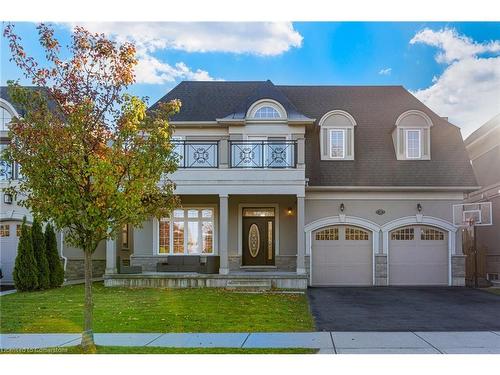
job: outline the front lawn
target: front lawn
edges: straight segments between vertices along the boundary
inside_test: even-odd
[[[268,293],[256,294],[232,292],[218,289],[141,289],[105,288],[102,283],[94,283],[94,331],[105,333],[120,332],[124,333],[143,332],[255,332],[314,331],[314,325],[305,294],[282,294]],[[48,291],[15,293],[0,297],[0,333],[78,333],[82,332],[84,285],[74,285]]]
[[[317,353],[318,349],[298,348],[271,348],[253,349],[231,348],[179,348],[157,347],[129,347],[107,346],[96,346],[97,351],[96,354],[310,354]],[[7,354],[82,354],[83,352],[79,346],[69,347],[49,348],[33,350],[10,350],[0,351],[0,353]]]

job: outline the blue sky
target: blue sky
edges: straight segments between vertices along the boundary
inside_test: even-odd
[[[97,23],[85,24],[91,30],[104,32],[118,41],[133,41],[138,47],[140,62],[137,73],[139,82],[129,89],[133,94],[150,97],[151,104],[183,79],[259,80],[271,79],[275,84],[403,85],[438,113],[451,119],[466,135],[500,111],[500,23],[451,23],[413,22],[409,23],[333,22],[292,23],[172,23],[150,24]],[[29,53],[38,58],[43,56],[38,45],[35,24],[22,23],[15,25]],[[2,37],[1,54],[1,84],[5,84],[7,80],[21,78],[19,70],[8,60],[8,47]],[[57,35],[64,44],[68,43],[72,25],[57,24]]]

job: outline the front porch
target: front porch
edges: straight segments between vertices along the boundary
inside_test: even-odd
[[[156,288],[215,288],[238,289],[267,290],[275,289],[280,290],[302,290],[307,289],[308,281],[308,277],[304,274],[300,275],[295,272],[265,271],[260,272],[242,271],[240,272],[234,271],[227,274],[209,274],[174,272],[145,272],[138,274],[108,274],[104,275],[104,285],[108,287]]]
[[[298,194],[271,195],[267,194],[253,195],[232,194],[216,195],[194,195],[184,194],[180,196],[182,207],[175,210],[170,218],[152,219],[144,223],[143,228],[132,228],[131,233],[106,242],[106,263],[105,286],[185,288],[198,287],[257,289],[306,289],[308,284],[307,265],[308,260],[305,254],[304,231],[296,228],[304,228],[304,197]],[[128,250],[123,250],[123,242],[127,242]]]

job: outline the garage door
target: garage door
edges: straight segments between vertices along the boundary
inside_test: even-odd
[[[395,230],[390,233],[389,254],[389,285],[448,285],[448,233],[438,228],[423,226],[410,226]]]
[[[312,255],[311,259],[312,285],[317,286],[360,286],[373,285],[372,233],[362,228],[347,226],[332,226],[315,231],[312,235]]]
[[[19,237],[18,238],[17,226],[21,224],[18,222],[0,222],[0,266],[2,270],[3,277],[0,281],[3,284],[13,284],[13,278],[12,273],[14,268],[15,260],[17,253],[17,248]]]

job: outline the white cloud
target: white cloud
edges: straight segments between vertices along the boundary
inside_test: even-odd
[[[162,62],[154,57],[146,54],[139,57],[139,62],[135,70],[137,83],[156,84],[162,84],[184,79],[198,81],[210,81],[217,80],[210,76],[208,72],[200,69],[194,71],[182,62],[178,62],[173,66],[167,63]]]
[[[251,54],[263,56],[273,56],[282,54],[292,48],[301,46],[303,37],[293,27],[292,23],[282,22],[255,22],[251,23],[237,22],[202,22],[198,23],[176,22],[93,22],[78,24],[93,32],[103,33],[119,42],[131,42],[136,46],[139,63],[136,69],[136,83],[159,84],[183,79],[192,80],[215,80],[207,71],[199,69],[194,70],[182,62],[178,62],[173,65],[163,61],[153,55],[153,53],[171,49],[192,52],[220,52],[240,54]],[[65,25],[73,29],[76,23],[71,23]]]
[[[272,56],[279,55],[295,47],[301,47],[303,38],[294,28],[291,22],[199,22],[195,23],[183,22],[91,22],[93,23],[77,23],[94,32],[100,32],[112,36],[120,42],[127,41],[133,42],[140,51],[154,52],[158,50],[171,49],[193,52],[226,52],[239,54],[246,53],[265,56]]]
[[[410,42],[412,44],[421,43],[435,47],[439,49],[435,60],[446,65],[446,67],[441,75],[433,78],[432,85],[427,88],[418,90],[414,93],[419,99],[439,114],[443,116],[448,116],[451,122],[461,127],[462,133],[465,137],[488,120],[500,112],[500,41],[492,41],[484,43],[479,43],[463,35],[458,34],[456,30],[450,29],[442,29],[438,31],[424,29],[415,35]]]
[[[410,44],[421,43],[436,47],[440,50],[436,56],[436,61],[443,63],[450,63],[479,55],[487,52],[496,53],[500,52],[500,41],[492,41],[484,43],[479,43],[464,35],[459,35],[455,29],[446,28],[438,31],[434,31],[428,28],[426,28],[419,32],[410,40]]]
[[[390,75],[392,71],[392,68],[383,68],[385,69],[381,69],[378,73],[380,75]]]

